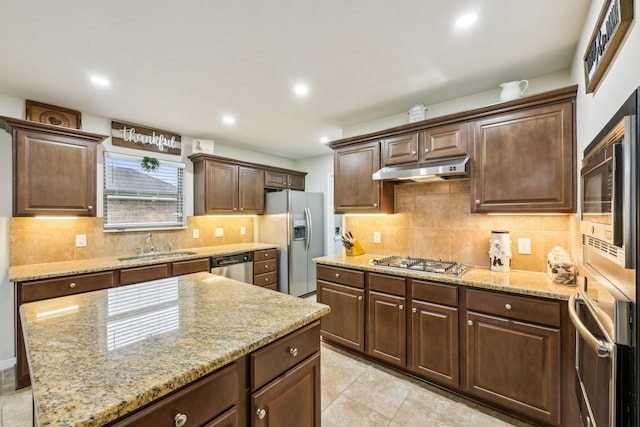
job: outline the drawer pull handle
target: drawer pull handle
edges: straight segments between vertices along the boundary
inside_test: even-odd
[[[467,323],[467,325],[472,326],[473,326],[473,322],[472,320],[468,320]]]
[[[69,287],[73,289],[74,288],[76,287],[76,283],[73,282],[69,284]]]
[[[298,353],[298,349],[295,347],[291,347],[289,351],[290,356],[293,357],[297,357]]]
[[[412,313],[417,313],[417,309],[415,307],[413,308],[412,309]]]
[[[177,414],[176,414],[174,418],[175,424],[176,427],[181,427],[185,425],[187,421],[187,415],[179,413]]]
[[[506,305],[505,303],[505,307],[507,310],[511,310],[512,309],[512,305],[507,303]]]
[[[403,305],[399,305],[399,310],[403,310],[404,308],[404,306]]]
[[[266,410],[261,408],[258,408],[256,412],[257,417],[260,419],[264,419],[266,415]]]

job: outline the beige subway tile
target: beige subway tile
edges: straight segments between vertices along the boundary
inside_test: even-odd
[[[455,229],[451,231],[451,248],[450,259],[463,264],[489,267],[489,258],[488,254],[490,233],[485,230],[471,229]]]
[[[414,246],[413,253],[414,257],[420,257],[434,259],[449,259],[450,255],[450,247],[449,228],[413,228],[413,242]]]

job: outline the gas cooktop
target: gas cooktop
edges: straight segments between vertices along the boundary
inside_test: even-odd
[[[433,260],[429,259],[395,256],[389,256],[382,258],[375,258],[370,260],[370,264],[375,265],[397,268],[402,269],[407,269],[432,273],[443,274],[447,274],[457,276],[462,276],[467,270],[466,266],[452,261]]]

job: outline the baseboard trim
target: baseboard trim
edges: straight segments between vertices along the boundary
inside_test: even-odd
[[[13,358],[2,360],[0,360],[0,370],[3,370],[14,367],[16,364],[16,359],[15,357]]]

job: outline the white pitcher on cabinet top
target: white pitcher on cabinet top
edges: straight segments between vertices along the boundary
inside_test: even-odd
[[[517,99],[521,97],[528,88],[528,80],[522,80],[516,81],[506,82],[499,85],[502,89],[500,96],[500,101],[503,102]],[[522,83],[524,83],[524,88],[520,88]]]

